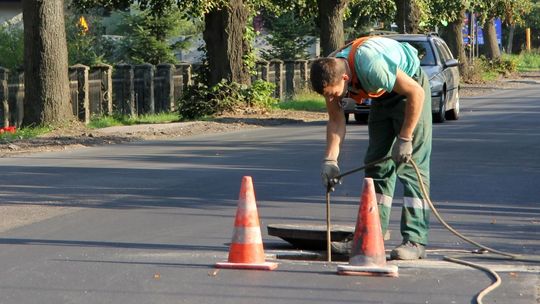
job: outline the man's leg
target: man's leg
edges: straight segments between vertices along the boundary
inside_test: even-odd
[[[430,208],[423,193],[422,193],[417,174],[411,164],[401,164],[397,170],[398,177],[404,186],[404,200],[401,219],[401,232],[403,239],[403,244],[391,252],[391,257],[399,259],[413,259],[426,257],[424,247],[428,242],[428,237]],[[413,150],[412,159],[418,167],[425,187],[429,196],[430,182],[430,162],[432,138],[432,124],[431,101],[431,95],[427,78],[423,78],[424,81],[419,82],[424,87],[426,97],[424,103],[422,114],[413,134]]]
[[[396,135],[394,131],[391,116],[388,115],[387,110],[381,106],[373,105],[370,111],[369,122],[369,143],[364,162],[369,163],[376,161],[390,155],[393,142]],[[385,235],[389,224],[390,214],[394,193],[396,177],[395,170],[395,164],[391,159],[373,166],[365,169],[365,176],[373,178],[380,217],[382,234]]]
[[[388,110],[380,105],[373,105],[370,110],[368,123],[369,133],[369,143],[364,162],[369,163],[379,160],[390,155],[393,142],[396,135],[393,129],[392,117],[388,114]],[[365,169],[365,176],[373,179],[374,183],[383,237],[386,234],[389,222],[392,202],[396,178],[395,164],[392,160],[388,160]],[[332,242],[332,250],[337,253],[350,253],[352,245],[352,239],[347,242]]]
[[[428,240],[429,220],[430,208],[422,191],[420,186],[418,177],[414,169],[411,164],[407,164],[398,168],[398,177],[404,186],[404,199],[401,220],[401,231],[404,241],[410,241],[427,246]],[[418,144],[413,142],[413,155],[412,159],[416,164],[419,170],[425,187],[429,196],[430,186],[430,174],[429,170],[431,149],[431,129],[424,125],[419,124],[415,133],[415,141],[418,140]]]

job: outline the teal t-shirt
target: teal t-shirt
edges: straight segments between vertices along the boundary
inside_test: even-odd
[[[396,80],[397,69],[401,70],[409,76],[413,76],[421,65],[417,55],[417,50],[408,43],[402,43],[392,39],[383,37],[374,37],[364,42],[357,50],[355,56],[355,68],[357,76],[364,90],[368,92],[373,93],[383,90],[390,92],[392,91]],[[351,48],[350,46],[336,53],[335,57],[348,59]]]

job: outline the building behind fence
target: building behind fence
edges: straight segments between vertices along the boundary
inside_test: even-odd
[[[82,65],[76,65],[69,68],[70,96],[72,112],[80,121],[88,123],[91,117],[118,114],[131,116],[175,111],[176,103],[187,86],[193,85],[192,76],[198,70],[198,66],[186,63],[174,64],[160,64],[156,66],[148,64],[132,65],[122,64],[113,66],[107,65],[99,65],[90,67]],[[308,84],[309,64],[308,60],[293,60],[288,61],[274,60],[270,61],[258,61],[256,67],[256,73],[251,80],[264,80],[276,84],[274,96],[280,100],[287,98],[306,88]],[[0,67],[0,127],[11,125],[20,126],[23,120],[24,106],[24,75],[22,71],[12,71]]]

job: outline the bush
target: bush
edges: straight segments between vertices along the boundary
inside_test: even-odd
[[[473,64],[466,66],[461,76],[462,80],[466,83],[480,83],[488,80],[494,80],[502,75],[505,76],[517,72],[519,61],[519,59],[514,56],[505,55],[500,58],[495,60],[489,60],[482,56],[474,60]]]
[[[468,83],[479,83],[483,82],[483,74],[485,73],[486,69],[482,60],[475,59],[472,64],[466,65],[464,67],[462,71],[461,78],[463,82]]]
[[[210,88],[205,85],[200,85],[188,87],[179,101],[178,107],[181,118],[189,120],[209,116],[238,112],[256,112],[267,111],[278,101],[270,95],[275,91],[275,84],[262,81],[257,81],[250,87],[233,82],[223,81]]]
[[[272,106],[278,102],[276,98],[272,97],[276,87],[275,84],[260,80],[258,80],[253,83],[251,87],[247,88],[245,91],[246,98],[248,102],[248,106],[266,110],[270,109]]]
[[[0,57],[0,66],[13,70],[21,69],[23,65],[24,51],[23,41],[24,41],[23,29],[20,27],[8,24],[9,25],[0,25],[0,54],[3,54]]]
[[[483,57],[481,59],[483,60],[486,67],[488,71],[496,72],[499,74],[506,75],[514,73],[517,71],[518,60],[509,56],[503,56],[499,58],[494,60],[488,60]]]

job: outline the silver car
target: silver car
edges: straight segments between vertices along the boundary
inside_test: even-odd
[[[458,67],[458,62],[452,55],[444,40],[435,34],[386,34],[385,37],[394,39],[401,42],[406,42],[410,44],[418,50],[418,55],[421,61],[421,66],[428,76],[430,82],[432,103],[433,122],[443,123],[446,120],[457,120],[459,117],[459,87],[460,79]],[[367,119],[369,111],[369,101],[363,105],[359,105],[349,102],[345,108],[345,114],[347,122],[350,114],[354,114],[355,120],[364,123]]]

